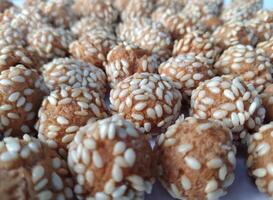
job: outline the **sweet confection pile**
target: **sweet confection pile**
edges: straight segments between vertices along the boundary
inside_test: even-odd
[[[236,178],[235,172],[237,153],[245,159],[249,174],[260,191],[273,199],[273,11],[263,9],[263,0],[233,0],[227,5],[221,0],[25,0],[22,6],[18,7],[8,0],[0,0],[0,199],[7,200],[20,199],[59,200],[143,200],[153,189],[154,184],[157,179],[174,199],[189,200],[217,200],[228,193],[228,189]]]

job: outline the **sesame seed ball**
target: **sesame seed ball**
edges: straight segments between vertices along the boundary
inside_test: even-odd
[[[149,143],[145,135],[144,135],[130,123],[117,115],[98,121],[95,123],[89,123],[78,131],[74,139],[69,148],[68,159],[68,164],[76,182],[74,191],[79,199],[117,199],[140,200],[144,199],[144,193],[150,193],[154,182],[154,166],[153,153]]]
[[[193,89],[197,88],[200,82],[210,79],[214,77],[214,73],[205,60],[193,54],[183,54],[185,55],[180,55],[176,57],[172,57],[168,60],[167,61],[162,63],[159,67],[159,74],[172,80],[176,87],[179,89],[185,100],[189,100]]]
[[[175,41],[175,42],[173,50],[173,56],[176,56],[182,54],[193,53],[199,56],[206,58],[209,64],[213,64],[220,55],[220,48],[216,46],[212,40],[211,39],[211,35],[209,32],[197,31],[193,31],[188,33],[185,36],[179,40]]]
[[[15,65],[21,64],[29,68],[39,69],[39,63],[36,57],[35,56],[34,52],[29,51],[21,46],[9,45],[1,46],[0,44],[0,72],[4,70],[8,69],[12,66],[17,66]]]
[[[49,89],[53,90],[65,85],[73,87],[73,88],[84,87],[91,89],[99,93],[104,96],[104,94],[106,91],[106,76],[104,72],[100,69],[90,64],[77,60],[70,58],[57,58],[49,63],[43,66],[43,76],[46,84]]]
[[[112,88],[116,86],[119,82],[132,75],[135,73],[148,72],[152,73],[156,73],[157,71],[158,64],[156,55],[151,54],[147,51],[128,43],[123,43],[118,45],[109,52],[107,56],[107,63],[105,67],[107,76],[109,81]]]
[[[21,133],[30,133],[34,130],[33,127],[36,120],[36,115],[43,99],[43,96],[48,92],[40,77],[36,70],[26,68],[22,65],[17,65],[1,72],[0,77],[0,97],[1,101],[0,112],[0,129],[2,133],[1,136],[17,136],[22,137]]]
[[[4,12],[5,10],[13,6],[13,4],[8,0],[0,0],[0,13]]]
[[[153,17],[155,21],[162,23],[171,34],[171,35],[174,40],[178,39],[178,40],[184,37],[186,33],[196,30],[203,30],[203,29],[202,25],[198,22],[198,18],[192,17],[190,17],[182,13],[178,13],[178,14],[171,10],[167,10],[167,11],[160,15],[154,15]],[[155,18],[158,17],[160,18]]]
[[[230,21],[217,28],[213,33],[213,38],[216,44],[217,45],[223,49],[226,49],[231,46],[239,44],[256,46],[257,42],[257,38],[253,30],[247,27],[244,22],[239,21],[235,21],[237,22]]]
[[[176,119],[180,113],[182,96],[180,92],[178,91],[170,80],[157,74],[147,73],[137,73],[119,82],[115,88],[111,90],[110,95],[111,109],[115,112],[119,113],[123,117],[128,120],[134,123],[137,128],[146,133],[157,134],[165,129],[173,123]]]
[[[0,176],[2,184],[1,183],[0,194],[2,199],[71,199],[75,199],[73,192],[73,182],[66,163],[57,153],[41,143],[38,139],[33,138],[28,135],[24,135],[23,139],[9,137],[0,142]]]
[[[71,5],[66,1],[61,2],[59,1],[50,1],[46,2],[41,2],[39,5],[39,9],[40,9],[43,16],[48,18],[49,23],[56,27],[60,27],[69,28],[71,24],[73,24],[74,21],[76,21],[76,17],[73,11],[72,10]]]
[[[41,27],[43,28],[32,30],[34,31],[29,34],[27,39],[29,44],[42,58],[51,59],[55,57],[64,57],[68,55],[68,51],[69,45],[73,40],[72,34],[70,32],[63,29],[55,29],[51,27],[47,26]]]
[[[128,20],[125,22],[120,24],[119,27],[118,32],[119,36],[122,41],[126,41],[130,43],[132,43],[139,47],[149,51],[150,53],[154,53],[158,55],[159,59],[163,61],[167,59],[171,54],[172,42],[171,36],[169,33],[160,23],[154,22],[150,19],[146,18],[133,18],[135,19]]]
[[[247,84],[251,82],[258,91],[258,92],[262,91],[267,84],[272,83],[272,65],[269,60],[265,55],[261,53],[251,46],[247,45],[248,46],[240,45],[236,45],[231,47],[224,51],[224,52],[214,66],[216,73],[221,75],[226,74],[231,74],[236,76],[240,76]]]
[[[39,111],[39,119],[36,125],[36,128],[39,132],[38,136],[40,140],[47,144],[50,148],[57,149],[60,154],[64,157],[68,154],[66,153],[69,144],[73,139],[76,133],[80,127],[85,125],[90,120],[95,120],[103,118],[107,116],[105,103],[100,94],[86,88],[71,88],[70,86],[66,86],[59,89],[52,91],[48,97],[44,100],[41,107]]]
[[[93,32],[89,32],[80,37],[78,40],[76,40],[70,44],[69,49],[70,52],[73,57],[94,65],[101,68],[104,68],[104,63],[105,63],[108,52],[116,45],[116,38],[114,34],[110,34],[104,31],[97,31]]]
[[[234,171],[236,163],[236,149],[232,142],[232,136],[230,130],[217,121],[211,120],[197,119],[189,117],[184,120],[177,120],[176,124],[169,127],[166,133],[159,136],[156,144],[157,163],[159,178],[163,186],[166,188],[173,198],[180,199],[206,199],[210,200],[217,199],[227,194],[227,188],[234,182]]]
[[[260,128],[258,132],[251,136],[248,145],[248,152],[247,167],[248,165],[250,175],[255,178],[255,183],[260,191],[267,194],[268,196],[272,198],[273,194],[273,181],[272,177],[273,165],[272,149],[273,141],[272,133],[273,129],[273,122],[270,123],[265,125]]]
[[[263,92],[262,94],[261,92],[262,103],[266,110],[266,121],[271,121],[269,122],[273,121],[273,84],[271,84],[267,86]]]
[[[261,21],[261,20],[254,19],[248,22],[250,28],[252,28],[254,30],[255,34],[258,38],[259,43],[260,42],[264,41],[268,41],[272,36],[273,38],[273,23],[266,23]]]
[[[77,21],[71,28],[72,33],[78,36],[82,36],[88,32],[99,31],[103,31],[107,33],[112,34],[114,33],[114,30],[113,25],[109,24],[104,21],[97,18],[91,17],[84,17]]]
[[[121,17],[124,21],[129,19],[131,18],[148,17],[149,17],[153,10],[154,6],[154,5],[153,1],[149,0],[130,0],[126,7],[121,13]]]
[[[257,46],[257,52],[258,52],[265,55],[269,58],[270,58],[272,64],[273,62],[273,36],[271,39],[263,42],[258,43]]]
[[[265,110],[262,104],[261,99],[256,90],[250,85],[247,86],[239,77],[227,76],[220,77],[215,77],[211,79],[201,83],[199,85],[192,93],[191,102],[191,115],[197,118],[206,119],[213,119],[221,121],[234,133],[235,140],[245,142],[245,138],[248,131],[251,133],[259,128],[262,124],[264,120],[265,116]]]
[[[87,16],[98,18],[108,23],[111,23],[117,21],[118,15],[118,11],[115,9],[113,7],[109,1],[99,0],[75,0],[73,5],[73,9],[74,11],[77,15],[82,17],[82,16],[86,17]]]
[[[260,0],[256,1],[257,0],[251,1],[245,1],[237,0],[239,1],[234,2],[228,6],[226,6],[221,15],[221,19],[226,22],[231,21],[246,21],[252,18],[255,14],[258,11],[263,7],[260,3],[264,0]],[[257,5],[255,2],[255,1],[259,3]]]
[[[208,15],[212,15],[217,16],[221,13],[223,5],[223,0],[191,0],[193,1],[188,1],[183,10],[184,13],[189,16],[194,16],[198,18],[198,19],[202,19],[204,17]]]

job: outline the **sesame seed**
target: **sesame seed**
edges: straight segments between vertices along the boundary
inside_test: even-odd
[[[177,149],[178,152],[181,153],[185,154],[190,151],[193,147],[191,144],[182,144],[178,146]]]
[[[54,172],[53,172],[51,177],[54,188],[58,190],[62,190],[63,188],[63,182],[59,175],[58,175]]]
[[[32,170],[32,181],[35,183],[39,181],[44,175],[45,170],[44,170],[43,166],[39,165],[35,166]]]
[[[100,152],[94,151],[93,150],[93,154],[92,158],[94,165],[98,168],[102,168],[104,166],[103,161],[99,153]]]
[[[201,165],[198,160],[193,157],[187,156],[184,158],[185,163],[186,161],[187,166],[194,170],[199,170],[201,167]]]
[[[62,116],[58,116],[57,118],[57,122],[62,125],[68,125],[69,123],[69,122],[66,118]]]
[[[135,162],[136,158],[136,155],[133,149],[131,148],[130,148],[126,150],[124,154],[124,158],[126,162],[127,162],[129,166],[133,166]]]
[[[207,162],[207,165],[209,168],[216,169],[221,167],[223,163],[221,159],[219,158],[215,158],[210,160]]]
[[[187,190],[191,189],[191,183],[189,179],[189,178],[184,175],[183,175],[181,179],[181,184],[184,189]]]
[[[120,182],[123,178],[123,174],[122,169],[117,165],[115,163],[112,169],[112,175],[113,179],[117,182]]]
[[[252,173],[254,176],[261,178],[265,176],[266,176],[267,172],[266,169],[262,168],[260,168],[253,170]]]
[[[208,181],[207,186],[206,184],[205,191],[206,193],[210,193],[216,190],[217,190],[218,186],[217,180],[216,182],[213,178],[213,180]]]
[[[116,155],[114,156],[121,154],[125,151],[126,146],[125,143],[120,141],[121,142],[117,142],[114,147],[113,151],[113,155]]]

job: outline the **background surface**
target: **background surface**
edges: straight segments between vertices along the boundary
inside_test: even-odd
[[[265,200],[267,199],[265,195],[261,194],[256,188],[254,184],[250,178],[248,177],[246,168],[245,167],[245,159],[241,158],[237,160],[236,174],[236,178],[234,183],[230,188],[227,195],[224,197],[220,199],[223,200]],[[156,186],[155,186],[151,195],[147,195],[147,200],[173,200],[164,189],[163,189],[159,183],[156,183]],[[265,8],[268,8],[273,9],[273,0],[264,0]],[[15,0],[13,1],[19,5],[24,1],[21,0]],[[225,0],[226,3],[230,2],[230,0]]]

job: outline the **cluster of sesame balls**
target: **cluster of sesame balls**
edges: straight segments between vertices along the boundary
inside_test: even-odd
[[[190,200],[199,199],[215,200],[227,194],[227,189],[235,180],[236,155],[238,146],[247,149],[247,166],[259,190],[273,198],[273,11],[263,9],[263,0],[234,0],[226,7],[223,0],[100,0],[25,0],[23,7],[14,6],[9,0],[0,0],[0,180],[0,199],[35,199],[46,200],[53,199],[128,200],[140,200],[145,198],[145,193],[151,193],[155,179],[159,180],[173,198]],[[155,146],[151,145],[151,141],[155,141]]]

